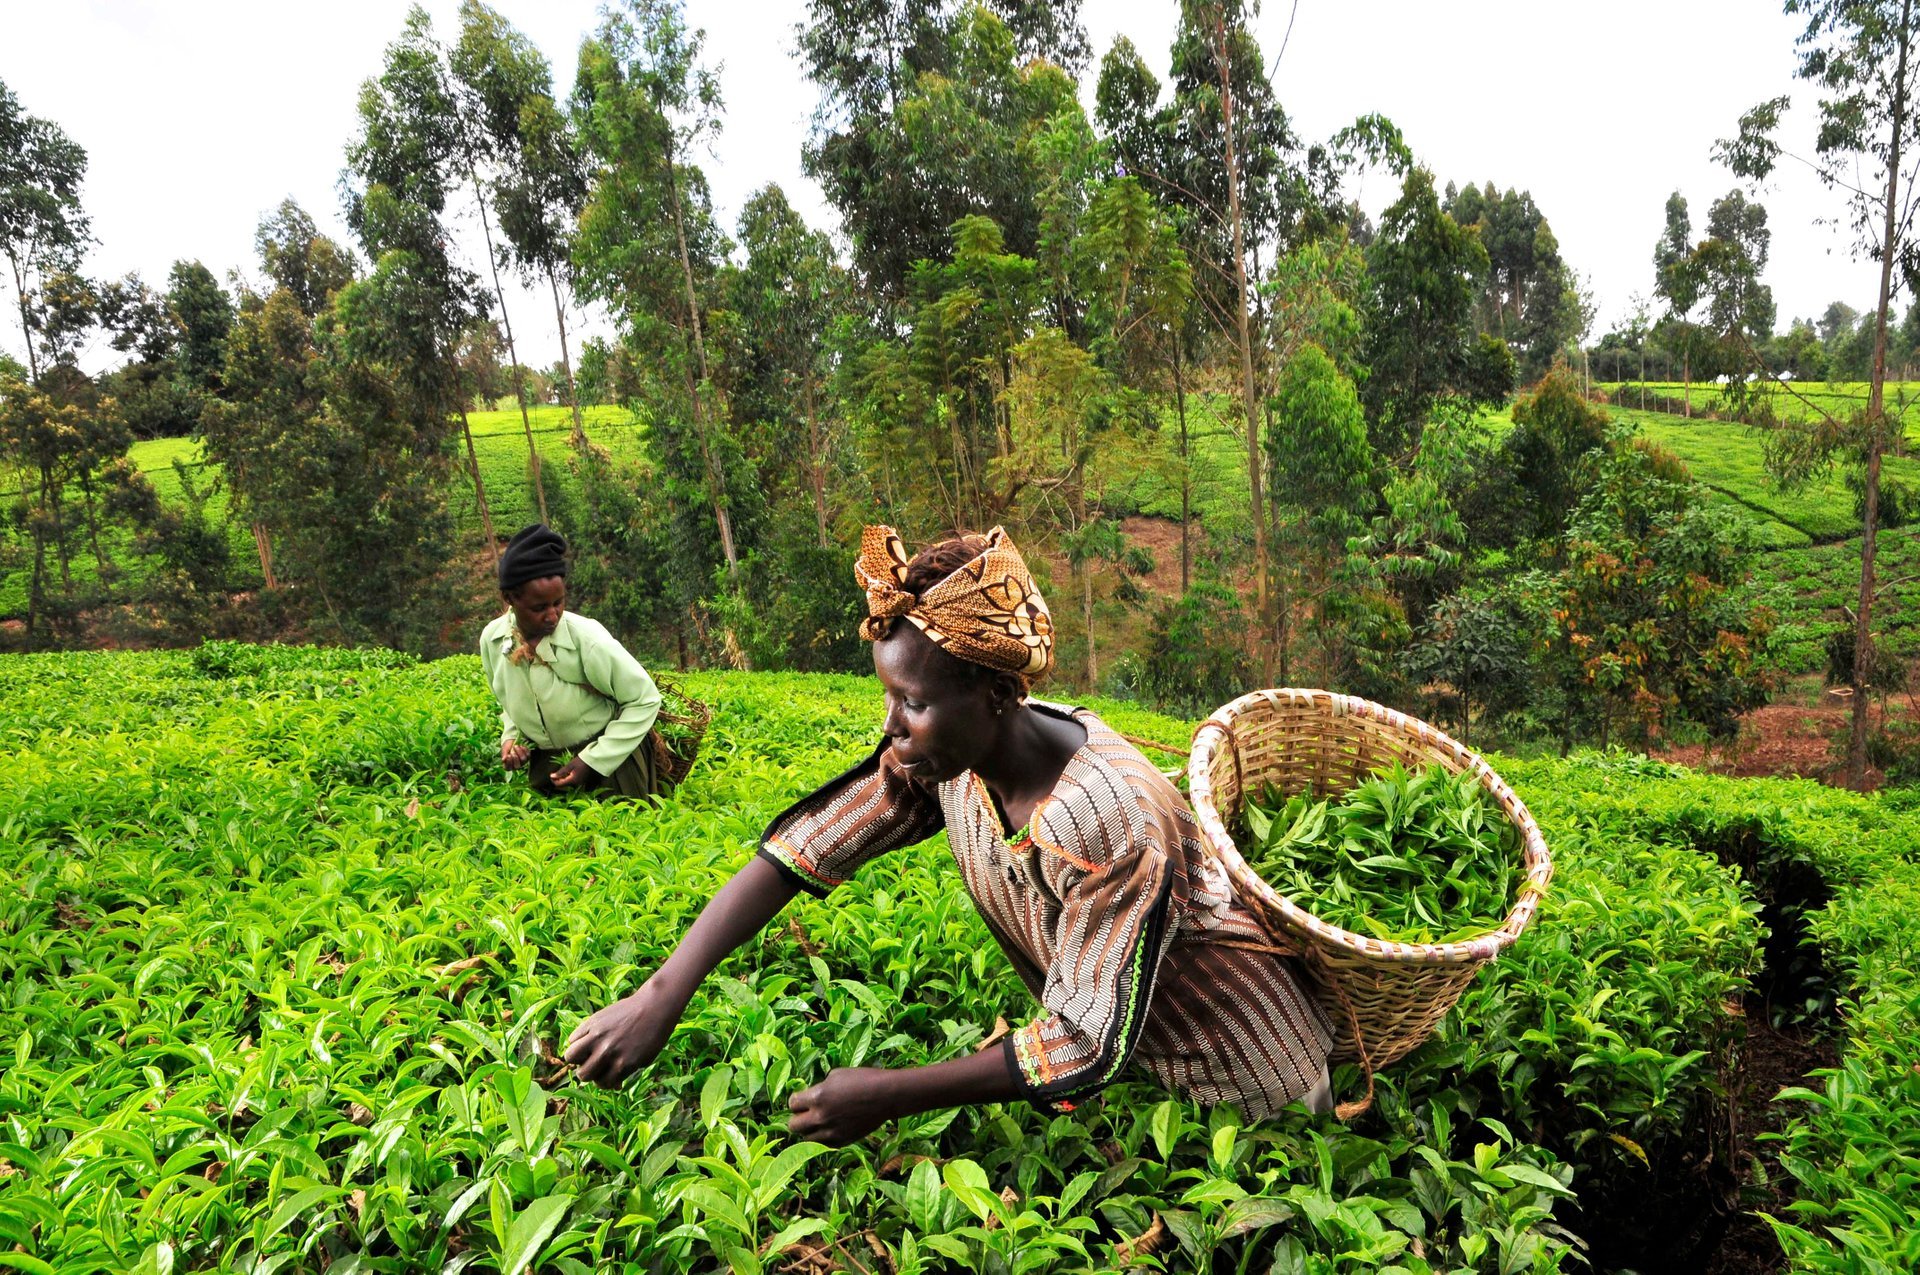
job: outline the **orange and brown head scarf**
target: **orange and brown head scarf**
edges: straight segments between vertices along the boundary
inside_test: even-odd
[[[986,548],[977,556],[917,597],[904,588],[910,559],[897,532],[890,526],[865,527],[855,576],[867,593],[869,618],[862,622],[861,637],[874,642],[886,636],[897,617],[914,624],[933,642],[960,659],[1034,680],[1045,674],[1052,665],[1053,627],[1047,605],[1036,589],[1030,571],[1003,528],[996,526],[986,535]]]

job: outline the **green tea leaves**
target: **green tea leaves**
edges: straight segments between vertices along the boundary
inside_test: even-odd
[[[1470,775],[1454,776],[1436,765],[1411,775],[1396,764],[1331,802],[1300,795],[1281,801],[1273,794],[1245,806],[1248,863],[1281,893],[1330,924],[1385,940],[1422,943],[1454,941],[1501,925],[1519,869],[1517,834]]]

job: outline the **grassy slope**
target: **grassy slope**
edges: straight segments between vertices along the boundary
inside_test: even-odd
[[[539,516],[528,468],[524,428],[518,410],[470,412],[474,443],[497,534],[503,538]],[[200,443],[188,437],[138,441],[129,451],[130,461],[148,478],[163,501],[178,502],[183,496],[175,461],[186,465],[189,479],[208,499],[208,512],[218,520],[226,515],[229,494],[218,481],[218,468],[205,464]],[[570,413],[565,407],[544,406],[531,409],[530,418],[543,463],[543,476],[550,492],[568,484]],[[625,408],[600,406],[583,409],[588,437],[619,459],[636,459],[641,455],[639,425]],[[25,615],[31,563],[17,544],[7,546],[10,556],[0,557],[0,615]],[[458,525],[478,548],[481,524],[470,481],[464,440],[455,434],[456,479],[451,509]],[[227,531],[234,558],[249,582],[259,584],[256,551],[247,528],[233,524]],[[111,558],[137,576],[147,565],[132,553],[124,535],[103,545]],[[77,581],[92,581],[97,575],[93,558],[83,553],[71,563]]]

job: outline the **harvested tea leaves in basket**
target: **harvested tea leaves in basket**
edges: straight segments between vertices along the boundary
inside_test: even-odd
[[[1436,765],[1411,774],[1396,763],[1333,801],[1283,796],[1270,790],[1243,809],[1245,858],[1258,874],[1297,906],[1338,927],[1384,940],[1414,943],[1450,943],[1499,927],[1505,920],[1519,863],[1516,830],[1471,776],[1454,776]]]

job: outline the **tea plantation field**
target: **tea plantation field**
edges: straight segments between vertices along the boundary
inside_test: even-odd
[[[1803,381],[1761,385],[1758,389],[1782,419],[1797,421],[1817,420],[1827,415],[1843,418],[1866,407],[1871,389],[1867,382],[1833,382]],[[1647,382],[1644,388],[1649,407],[1654,399],[1666,399],[1677,406],[1685,399],[1695,412],[1708,413],[1726,410],[1725,387],[1712,382],[1694,382],[1690,387],[1680,382]],[[1920,424],[1920,382],[1888,380],[1882,394],[1886,410],[1901,421],[1910,438]],[[1608,394],[1618,405],[1636,407],[1640,404],[1642,386],[1637,382],[1620,383],[1596,383],[1595,388]]]
[[[844,1151],[786,1140],[785,1097],[837,1065],[906,1065],[961,1054],[1032,1010],[935,843],[889,857],[827,903],[800,903],[702,990],[660,1061],[616,1094],[572,1086],[555,1053],[577,1021],[643,979],[781,806],[855,760],[875,736],[880,705],[868,678],[698,674],[683,681],[718,713],[701,762],[677,799],[660,806],[533,801],[498,768],[493,710],[471,657],[420,665],[386,654],[210,645],[195,652],[7,657],[0,702],[8,766],[0,789],[0,1270],[139,1271],[1084,1271],[1144,1263],[1217,1272],[1551,1272],[1704,1261],[1726,1231],[1777,1232],[1795,1270],[1877,1273],[1914,1270],[1920,1239],[1920,808],[1791,782],[1723,781],[1620,755],[1500,764],[1541,818],[1559,867],[1539,925],[1469,992],[1435,1041],[1382,1075],[1376,1108],[1349,1126],[1297,1111],[1257,1125],[1126,1082],[1068,1117],[1000,1106],[912,1118]],[[1752,1152],[1727,1115],[1751,1021],[1770,1012],[1838,1039],[1841,1065],[1775,1104],[1786,1135]],[[1108,704],[1120,729],[1182,743],[1190,725]]]

